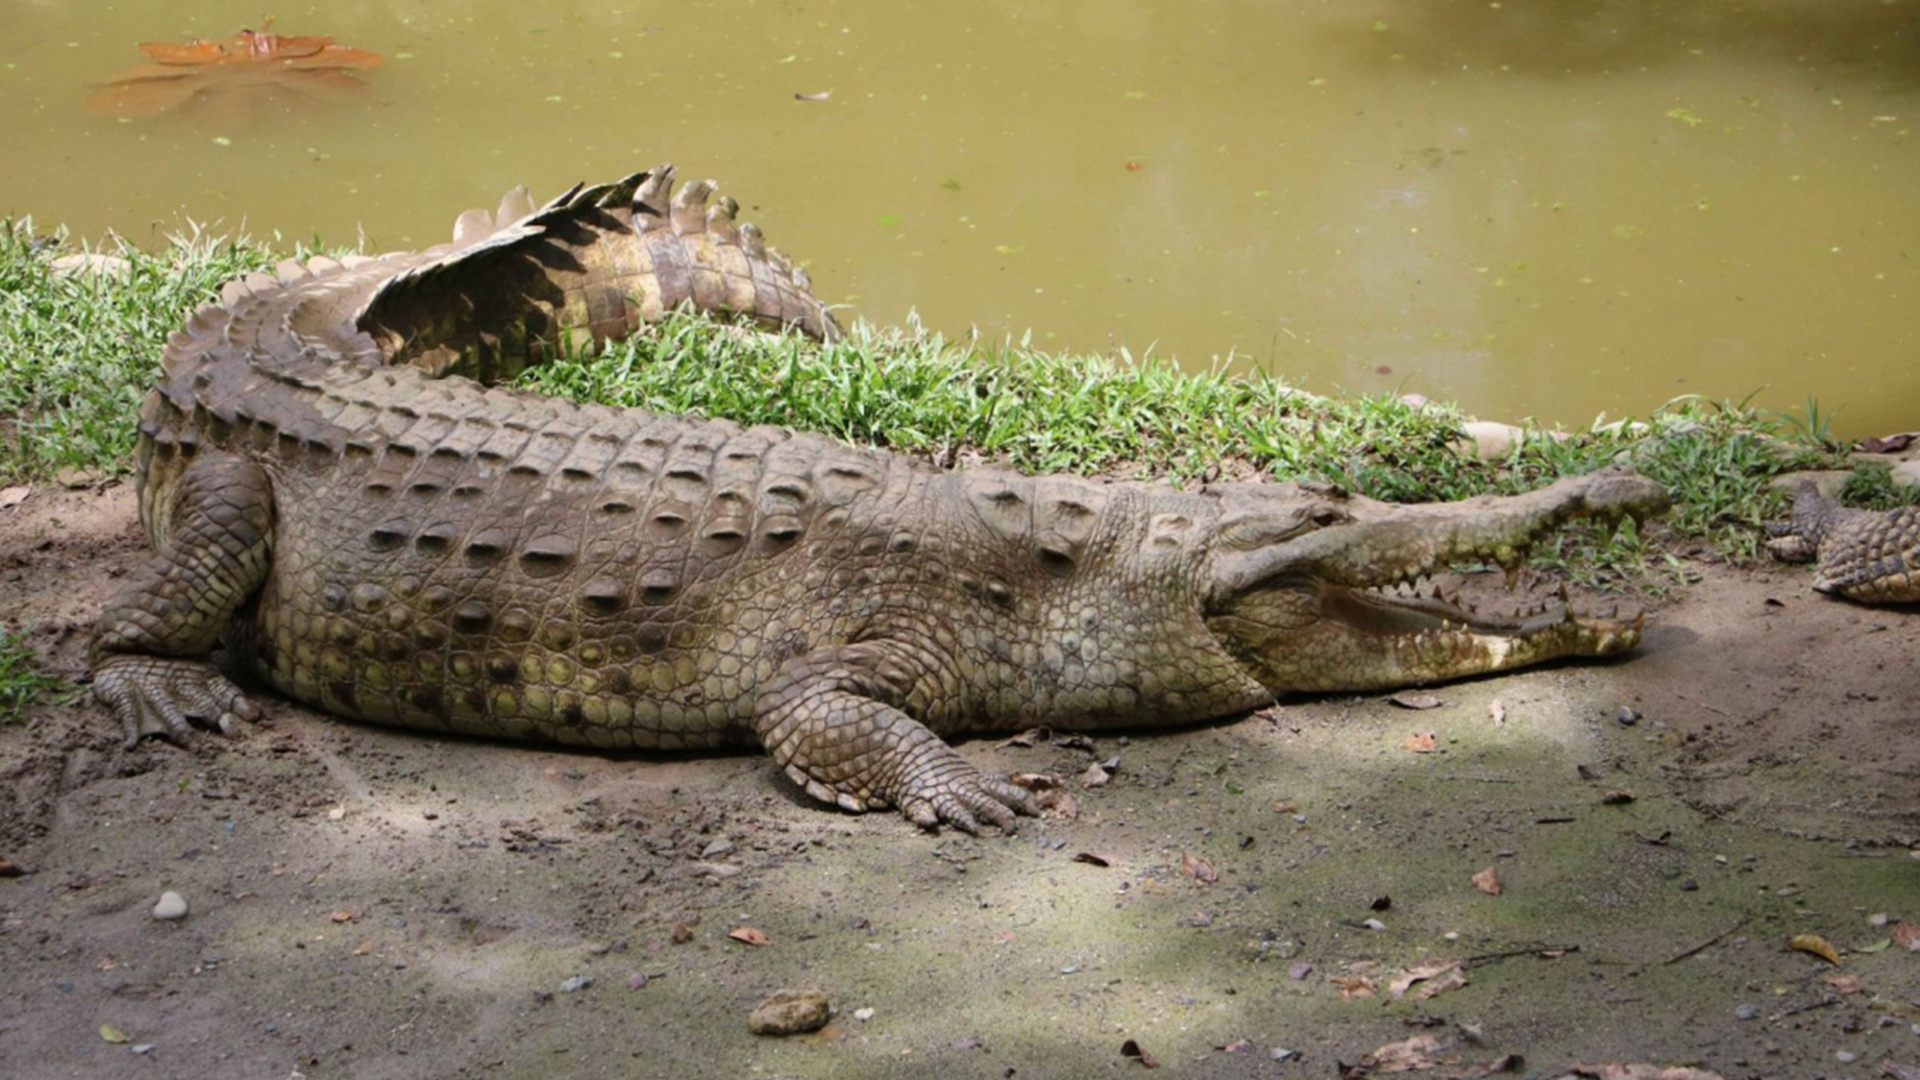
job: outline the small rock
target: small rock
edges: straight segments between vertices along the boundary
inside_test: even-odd
[[[1858,1059],[1856,1054],[1845,1050],[1841,1050],[1834,1053],[1835,1060],[1843,1064],[1849,1064],[1854,1062]]]
[[[184,919],[188,912],[187,902],[178,892],[168,890],[162,893],[158,901],[152,910],[152,916],[155,920],[168,921]]]
[[[594,981],[592,977],[586,976],[574,976],[563,981],[559,987],[561,993],[577,993],[591,986]]]
[[[1735,1019],[1744,1020],[1751,1020],[1757,1018],[1760,1014],[1759,1006],[1749,1003],[1738,1005],[1734,1011]]]
[[[1680,891],[1697,891],[1700,886],[1696,880],[1689,878],[1681,881],[1678,887]]]
[[[1885,927],[1890,922],[1890,916],[1884,912],[1880,912],[1869,915],[1867,920],[1870,926],[1877,927]]]
[[[1903,488],[1920,486],[1920,460],[1909,459],[1893,466],[1891,470],[1891,481],[1894,486]]]
[[[53,276],[71,278],[98,277],[116,280],[124,279],[131,274],[132,268],[130,261],[122,257],[95,253],[76,253],[53,258],[49,264]]]
[[[871,1020],[876,1013],[875,1009],[871,1007],[863,1007],[855,1010],[854,1015],[855,1019],[862,1021],[866,1021]]]
[[[817,989],[786,989],[774,992],[753,1009],[748,1020],[749,1031],[755,1035],[782,1036],[812,1032],[826,1025],[832,1013],[826,993]]]
[[[1616,722],[1622,726],[1632,726],[1638,723],[1643,714],[1639,711],[1626,706],[1620,706],[1616,713]]]
[[[1470,442],[1472,455],[1482,461],[1495,461],[1505,458],[1526,438],[1525,428],[1491,421],[1472,421],[1463,425],[1463,431]],[[1464,452],[1470,449],[1462,444],[1459,448]]]

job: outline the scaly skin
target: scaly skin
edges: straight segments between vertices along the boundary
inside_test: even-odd
[[[253,709],[206,659],[222,636],[248,669],[282,693],[340,715],[419,728],[603,747],[688,748],[759,742],[810,795],[853,811],[892,807],[923,826],[1012,827],[1026,794],[966,763],[944,737],[1042,724],[1095,730],[1199,721],[1258,709],[1289,690],[1365,689],[1453,678],[1562,656],[1616,654],[1638,641],[1638,622],[1577,616],[1558,605],[1521,616],[1482,615],[1442,597],[1390,591],[1455,559],[1518,565],[1528,545],[1570,518],[1656,514],[1666,505],[1660,488],[1633,474],[1593,474],[1520,497],[1398,508],[1298,484],[1217,486],[1201,491],[992,472],[943,472],[907,458],[800,434],[560,402],[475,382],[538,360],[555,333],[623,334],[661,281],[631,269],[634,245],[651,245],[653,261],[732,258],[731,228],[687,207],[665,216],[607,208],[637,191],[643,208],[665,199],[660,174],[562,199],[531,218],[470,223],[457,249],[288,274],[235,289],[175,338],[142,422],[142,513],[157,553],[151,576],[126,589],[99,619],[95,689],[129,736],[183,737],[192,721],[227,729]],[[784,260],[744,251],[759,290],[687,292],[697,307],[722,296],[755,297],[754,317],[830,335],[833,326]],[[638,226],[670,219],[688,227],[663,236]]]
[[[1798,491],[1789,521],[1769,527],[1774,536],[1768,543],[1769,550],[1784,562],[1818,561],[1813,589],[1866,604],[1920,602],[1920,507],[1905,507],[1878,513],[1846,507],[1820,493],[1816,485],[1805,480]]]

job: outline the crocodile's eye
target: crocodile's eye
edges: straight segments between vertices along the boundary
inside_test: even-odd
[[[1312,513],[1311,520],[1315,525],[1324,527],[1349,521],[1349,517],[1345,512],[1333,507],[1319,507]]]

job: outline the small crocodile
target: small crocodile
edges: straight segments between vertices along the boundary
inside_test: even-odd
[[[1802,480],[1788,521],[1770,524],[1769,552],[1787,562],[1818,561],[1813,589],[1869,604],[1920,602],[1920,507],[1908,506],[1877,513],[1848,507],[1822,494],[1813,480]]]
[[[984,470],[948,472],[908,457],[784,430],[569,403],[496,385],[573,335],[580,345],[621,336],[676,302],[829,338],[838,331],[801,274],[699,183],[670,198],[670,167],[566,194],[536,211],[521,197],[462,217],[453,244],[427,253],[295,264],[233,284],[169,340],[161,381],[144,406],[137,455],[142,520],[156,553],[149,570],[112,599],[96,626],[94,690],[128,737],[186,738],[191,722],[225,731],[257,711],[209,659],[223,641],[241,669],[290,697],[339,715],[416,728],[610,748],[699,748],[758,743],[812,796],[854,812],[892,807],[924,827],[1013,827],[1029,793],[970,765],[943,737],[1041,725],[1101,729],[1201,721],[1251,712],[1292,691],[1356,691],[1444,680],[1562,657],[1619,654],[1639,641],[1640,619],[1578,615],[1561,601],[1510,614],[1480,611],[1423,580],[1455,560],[1519,566],[1530,546],[1569,520],[1657,514],[1667,498],[1654,482],[1617,470],[1567,479],[1530,494],[1430,505],[1387,505],[1315,485],[1234,483],[1196,489]]]

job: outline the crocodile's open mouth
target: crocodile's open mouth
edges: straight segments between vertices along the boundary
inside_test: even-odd
[[[1338,511],[1319,528],[1297,529],[1275,541],[1224,548],[1214,556],[1215,590],[1206,619],[1208,627],[1254,678],[1275,692],[1362,690],[1436,682],[1572,656],[1606,656],[1626,651],[1638,643],[1644,621],[1638,612],[1598,614],[1577,610],[1562,586],[1553,596],[1519,603],[1478,599],[1477,590],[1443,582],[1443,568],[1455,563],[1491,564],[1504,570],[1510,592],[1533,545],[1575,517],[1594,517],[1610,521],[1658,512],[1666,505],[1663,491],[1641,478],[1615,473],[1571,478],[1529,495],[1410,506],[1387,505],[1347,496],[1325,497]]]

